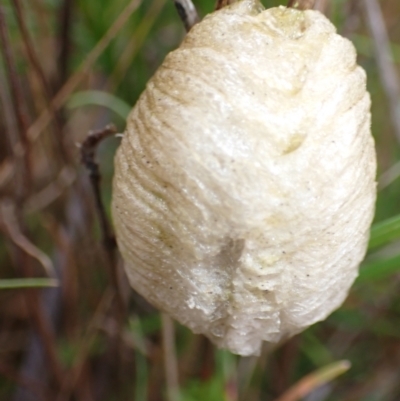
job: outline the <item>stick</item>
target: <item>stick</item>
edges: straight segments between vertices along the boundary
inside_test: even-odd
[[[101,177],[98,164],[95,160],[95,152],[100,142],[106,138],[117,133],[116,128],[112,123],[101,130],[90,132],[88,136],[83,143],[81,149],[81,160],[89,172],[89,176],[94,195],[97,215],[100,223],[102,235],[102,241],[110,269],[115,290],[117,294],[117,299],[121,321],[124,309],[124,303],[120,289],[117,266],[115,258],[116,242],[115,238],[113,234],[106,214],[104,205],[101,198],[101,191],[100,187]]]
[[[174,4],[187,32],[199,21],[199,19],[197,11],[191,0],[174,0]]]
[[[108,252],[114,252],[115,246],[115,240],[111,232],[111,229],[106,215],[104,206],[101,197],[100,184],[101,178],[98,164],[95,160],[95,154],[97,147],[101,141],[108,137],[117,133],[116,127],[111,124],[101,130],[90,132],[88,136],[83,143],[81,147],[81,160],[89,172],[89,175],[93,190],[97,211],[101,226],[103,243]]]
[[[25,188],[19,188],[18,198],[22,198],[31,186],[32,178],[31,170],[32,172],[30,149],[27,133],[28,129],[28,121],[27,116],[23,108],[24,100],[20,85],[15,68],[16,64],[12,54],[11,47],[7,33],[7,27],[2,8],[0,6],[0,48],[4,58],[5,64],[5,69],[7,73],[10,87],[12,100],[19,133],[19,140],[22,145],[23,153],[23,168],[22,177]]]

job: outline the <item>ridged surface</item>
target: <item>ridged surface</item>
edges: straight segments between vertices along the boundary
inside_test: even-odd
[[[149,301],[198,333],[206,334],[215,344],[242,355],[258,354],[262,341],[277,342],[324,318],[342,303],[357,274],[358,265],[364,256],[375,203],[375,152],[370,130],[369,96],[366,91],[364,71],[356,65],[354,48],[350,42],[336,34],[333,25],[318,12],[276,8],[264,11],[258,1],[244,0],[211,15],[193,28],[179,49],[169,54],[150,82],[128,118],[127,129],[116,157],[112,208],[117,238],[131,285]]]

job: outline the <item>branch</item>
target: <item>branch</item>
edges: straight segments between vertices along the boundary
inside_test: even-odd
[[[81,160],[89,172],[89,175],[94,195],[97,215],[100,222],[103,246],[106,254],[107,260],[110,270],[111,277],[117,296],[119,319],[121,325],[124,314],[125,306],[120,287],[118,272],[118,268],[115,257],[116,241],[110,226],[101,197],[101,191],[100,187],[101,177],[98,164],[95,160],[95,153],[98,146],[102,140],[117,133],[116,127],[112,124],[108,124],[104,129],[96,131],[90,133],[83,143],[81,149]]]
[[[174,0],[174,4],[187,32],[199,21],[199,19],[197,11],[191,0]]]
[[[68,75],[68,64],[70,56],[71,44],[71,36],[72,14],[73,0],[63,0],[63,1],[59,8],[59,17],[58,45],[59,49],[60,49],[57,60],[59,75],[57,78],[57,90],[61,87],[67,79]]]
[[[116,127],[111,124],[101,130],[90,132],[88,136],[82,144],[81,151],[81,160],[89,172],[89,176],[91,182],[96,204],[97,212],[101,227],[103,244],[110,259],[113,259],[113,253],[116,245],[114,236],[113,235],[109,224],[101,197],[100,183],[101,179],[98,163],[95,160],[95,154],[97,147],[102,140],[117,133]]]

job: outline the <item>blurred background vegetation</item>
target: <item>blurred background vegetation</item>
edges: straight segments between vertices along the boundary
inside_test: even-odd
[[[400,149],[400,96],[399,74],[400,52],[400,3],[396,0],[320,0],[318,6],[334,22],[339,32],[353,41],[359,53],[359,62],[368,73],[368,87],[372,96],[373,134],[377,144],[379,195],[368,255],[361,268],[360,275],[345,304],[324,322],[317,324],[275,349],[265,349],[260,358],[241,358],[215,348],[204,338],[162,316],[128,287],[120,265],[102,245],[101,233],[87,171],[80,165],[79,147],[89,131],[99,129],[112,121],[122,133],[126,115],[167,53],[178,46],[185,33],[172,0],[2,0],[0,8],[0,288],[0,400],[30,401],[37,400],[139,400],[200,401],[273,400],[288,401],[302,398],[309,401],[336,400],[390,401],[400,399]],[[112,137],[102,142],[97,152],[102,178],[102,196],[109,214],[113,156],[120,139]],[[213,11],[215,0],[195,1],[201,16]],[[264,0],[266,8],[286,2]]]

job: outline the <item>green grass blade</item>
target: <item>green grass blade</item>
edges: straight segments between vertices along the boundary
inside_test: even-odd
[[[368,57],[374,57],[374,51],[372,39],[367,36],[358,34],[351,35],[351,39],[356,48],[358,53],[364,55]],[[395,63],[400,63],[400,46],[392,42],[389,43],[391,50],[391,55]]]
[[[366,263],[361,266],[360,273],[357,282],[362,282],[369,281],[386,277],[396,272],[400,271],[400,255],[395,256],[387,259],[373,261]]]
[[[382,222],[375,224],[371,229],[371,233],[369,242],[368,249],[372,249],[381,246],[390,242],[396,239],[400,239],[400,215],[391,218],[386,220]]]
[[[54,279],[40,278],[23,278],[19,279],[0,279],[0,289],[10,289],[31,288],[55,287],[59,286],[59,281]]]
[[[108,108],[125,120],[130,111],[131,107],[121,99],[109,93],[101,91],[95,90],[89,90],[87,91],[81,91],[73,94],[68,100],[67,107],[71,109],[79,107],[88,106],[102,106]]]
[[[296,401],[302,399],[317,388],[325,384],[330,382],[350,369],[351,363],[345,359],[341,361],[335,362],[321,368],[310,374],[305,376],[278,398],[275,401]]]
[[[300,347],[302,352],[314,365],[319,366],[327,365],[333,361],[333,356],[326,345],[310,330],[307,331],[302,334],[302,341]]]
[[[142,324],[141,320],[137,317],[130,319],[129,324],[129,330],[135,345],[135,354],[136,376],[135,390],[134,391],[135,395],[134,399],[140,401],[144,401],[148,399],[149,372],[147,359],[146,358],[147,352],[146,339],[145,335],[143,331]]]

